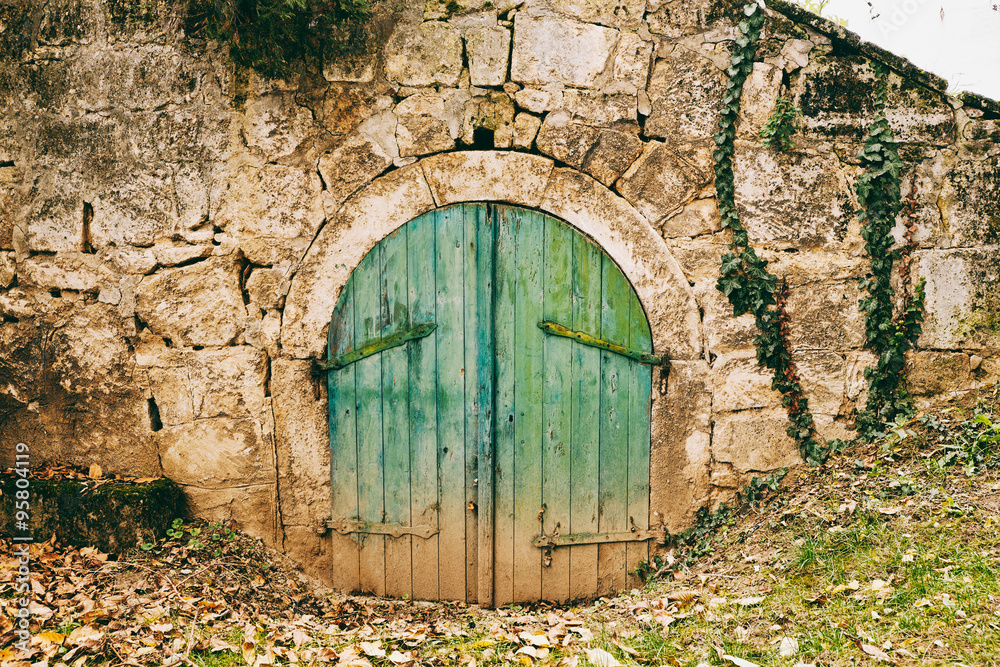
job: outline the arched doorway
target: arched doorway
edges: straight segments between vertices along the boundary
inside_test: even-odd
[[[649,556],[650,366],[655,363],[649,326],[635,291],[614,262],[591,241],[565,223],[540,212],[499,204],[468,203],[442,207],[413,219],[379,242],[350,276],[332,316],[328,346],[335,584],[342,589],[427,599],[455,599],[490,604],[589,597],[626,588],[628,571]]]

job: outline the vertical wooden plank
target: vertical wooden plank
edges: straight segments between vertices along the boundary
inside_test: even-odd
[[[441,599],[464,600],[466,595],[465,540],[465,419],[464,262],[463,249],[464,235],[463,206],[453,206],[438,211],[438,225],[436,279],[438,411],[438,440],[440,545],[439,568],[440,593]]]
[[[438,505],[436,332],[425,338],[408,344],[410,374],[409,433],[411,472],[411,517],[415,525],[439,525]],[[435,322],[436,300],[435,284],[437,212],[430,212],[408,223],[408,277],[410,318],[413,326]],[[439,598],[438,562],[439,558],[439,535],[434,535],[427,539],[412,538],[413,598],[435,600]]]
[[[630,519],[641,529],[648,528],[649,520],[650,413],[651,366],[630,361],[629,380],[629,417],[627,513]],[[651,332],[644,312],[636,294],[633,290],[630,295],[630,346],[634,349],[652,352]],[[626,568],[629,573],[626,588],[641,586],[641,580],[632,573],[640,562],[649,559],[649,542],[626,544]]]
[[[411,525],[410,512],[409,381],[408,346],[400,346],[382,352],[382,403],[383,425],[385,523]],[[407,224],[381,242],[381,273],[384,316],[380,334],[385,337],[410,327],[407,281]],[[397,597],[412,596],[411,559],[411,536],[404,535],[397,537],[385,536],[385,587],[387,595]]]
[[[629,361],[625,356],[603,351],[601,381],[600,486],[598,498],[599,514],[599,531],[604,532],[628,531],[627,503],[628,463]],[[631,288],[620,271],[608,257],[603,256],[602,268],[601,337],[606,340],[628,346],[630,342],[629,333]],[[625,588],[626,549],[624,543],[599,544],[598,579],[598,595],[612,594]]]
[[[570,495],[571,533],[598,532],[598,500],[600,460],[601,370],[601,352],[597,349],[573,342],[572,363],[573,372],[572,383],[573,402],[571,416],[573,440],[571,446],[571,484]],[[599,249],[580,234],[573,234],[573,329],[596,333],[600,331],[602,292],[602,255]],[[598,595],[598,545],[582,545],[570,548],[570,595],[572,599],[588,598]]]
[[[542,214],[531,211],[522,211],[520,224],[515,233],[517,247],[516,268],[517,289],[516,293],[515,334],[517,340],[514,369],[515,398],[514,449],[515,490],[514,501],[514,602],[540,599],[542,553],[531,541],[541,533],[542,489],[542,409],[545,362],[543,355],[543,333],[537,326],[542,317],[542,248],[544,221]]]
[[[493,577],[494,539],[493,433],[494,405],[494,321],[493,298],[495,231],[495,208],[484,206],[477,222],[477,242],[476,265],[477,274],[476,323],[479,328],[477,337],[478,375],[478,472],[477,497],[478,540],[477,559],[478,584],[477,601],[481,607],[491,607],[494,603]]]
[[[384,502],[382,430],[382,354],[377,354],[363,359],[354,364],[357,370],[358,462],[358,487],[360,520],[379,524],[384,521]],[[382,322],[381,247],[377,246],[362,261],[355,273],[355,332],[357,344],[379,339]],[[360,589],[382,596],[385,592],[384,536],[367,534],[360,536]]]
[[[356,394],[356,366],[352,365],[328,374],[329,420],[331,459],[331,513],[334,520],[356,520],[359,515],[358,504]],[[358,545],[352,536],[331,531],[332,568],[331,577],[334,588],[347,592],[356,591],[360,585]],[[348,280],[333,314],[328,335],[328,356],[332,357],[352,349],[355,342],[354,282],[353,278]]]
[[[515,419],[514,378],[514,366],[517,350],[514,324],[517,304],[516,295],[517,286],[515,229],[520,223],[522,211],[504,206],[496,206],[496,228],[494,308],[495,373],[494,484],[494,603],[498,607],[514,601],[514,425]]]
[[[475,602],[478,598],[478,520],[477,509],[479,421],[481,417],[481,398],[479,382],[479,337],[481,333],[481,326],[478,321],[479,270],[478,265],[479,229],[485,216],[486,208],[484,204],[468,204],[463,206],[464,239],[463,243],[464,279],[465,401],[465,441],[464,445],[465,469],[465,534],[466,590],[464,598],[467,602]]]
[[[545,533],[569,534],[571,522],[570,516],[572,372],[573,341],[565,338],[543,335],[544,355],[542,481],[543,503],[546,508],[543,524]],[[572,282],[573,230],[563,223],[546,216],[544,221],[543,319],[572,326]],[[568,600],[570,591],[570,553],[568,548],[553,549],[549,564],[542,567],[542,599],[554,601]]]

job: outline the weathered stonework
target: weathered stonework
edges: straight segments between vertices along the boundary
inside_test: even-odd
[[[171,3],[11,0],[0,13],[0,126],[0,467],[11,465],[12,442],[31,442],[33,459],[99,463],[108,473],[167,474],[180,484],[193,511],[211,520],[229,518],[292,555],[312,573],[328,577],[332,561],[327,389],[311,372],[324,353],[330,315],[352,271],[380,240],[423,212],[456,203],[496,201],[537,209],[564,221],[600,244],[630,281],[649,319],[655,350],[673,363],[653,371],[650,512],[673,532],[688,528],[698,508],[722,503],[751,478],[799,461],[779,397],[755,363],[753,317],[737,317],[715,285],[726,246],[715,193],[712,151],[738,6],[727,0],[558,0],[386,2],[377,12],[370,35],[316,71],[279,82],[233,71],[217,45],[187,38],[170,22]],[[1000,210],[997,205],[1000,127],[995,108],[947,96],[939,80],[819,19],[798,24],[774,11],[766,23],[758,62],[744,89],[735,159],[737,204],[753,245],[787,286],[791,350],[821,436],[850,438],[853,415],[864,406],[867,365],[858,282],[867,271],[852,185],[860,174],[856,154],[872,115],[870,58],[891,66],[889,115],[904,157],[904,194],[916,185],[914,274],[927,279],[927,318],[910,371],[911,389],[920,402],[1000,379]],[[791,96],[803,109],[804,125],[786,154],[764,148],[756,135],[780,94]]]

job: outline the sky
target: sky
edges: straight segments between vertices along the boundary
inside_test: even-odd
[[[830,0],[822,12],[826,18],[836,16],[847,20],[847,28],[863,38],[897,54],[904,56],[920,67],[948,79],[950,93],[968,90],[1000,101],[1000,0]]]

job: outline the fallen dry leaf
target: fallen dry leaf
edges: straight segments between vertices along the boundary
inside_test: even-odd
[[[759,667],[758,664],[745,659],[727,654],[722,654],[721,657],[722,659],[732,663],[738,667]]]
[[[595,667],[621,667],[622,664],[611,654],[600,648],[584,649],[588,659]]]
[[[789,637],[781,637],[779,645],[779,655],[782,657],[790,657],[796,654],[799,648],[798,642],[796,639]]]
[[[881,661],[892,662],[892,658],[879,648],[869,644],[859,642],[858,645],[861,650],[868,655]]]
[[[748,597],[739,599],[736,601],[738,605],[743,606],[753,606],[758,604],[762,602],[766,599],[765,596],[758,596],[756,597]]]

